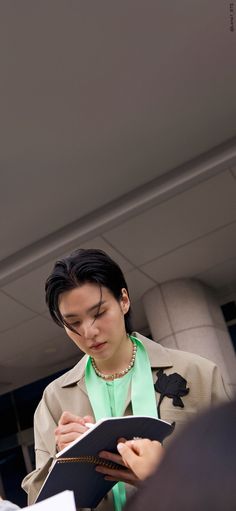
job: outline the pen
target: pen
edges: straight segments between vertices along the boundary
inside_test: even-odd
[[[86,422],[85,425],[87,428],[91,428],[95,426],[95,424],[93,423]]]

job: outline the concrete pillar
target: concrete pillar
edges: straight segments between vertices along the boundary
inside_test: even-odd
[[[234,350],[222,312],[215,298],[213,290],[203,284],[199,281],[192,279],[179,279],[163,283],[148,291],[143,297],[143,302],[146,315],[153,338],[166,347],[182,350],[198,354],[215,362],[221,370],[225,382],[236,394],[236,359]]]

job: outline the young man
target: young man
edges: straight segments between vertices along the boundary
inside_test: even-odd
[[[227,398],[221,376],[215,364],[194,354],[168,349],[136,333],[132,333],[130,298],[125,278],[119,266],[104,252],[92,249],[84,250],[80,249],[64,259],[57,261],[46,283],[46,299],[52,319],[61,327],[65,328],[67,335],[86,355],[75,367],[53,382],[46,388],[35,414],[35,436],[36,470],[27,476],[23,482],[23,486],[29,495],[29,503],[34,502],[47,474],[55,454],[87,430],[86,422],[93,422],[104,416],[139,415],[149,415],[176,422],[176,429],[204,407],[211,405]],[[97,509],[121,509],[123,488],[115,486],[113,493],[113,499],[109,496],[101,502]],[[119,480],[134,483],[135,477],[131,470],[128,474],[119,470]]]

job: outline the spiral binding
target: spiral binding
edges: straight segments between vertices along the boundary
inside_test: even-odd
[[[57,459],[57,463],[74,463],[78,462],[89,463],[96,465],[104,466],[104,467],[112,469],[124,469],[124,467],[117,464],[111,461],[107,460],[105,460],[96,456],[79,456],[81,457],[77,457],[65,458],[65,457]]]

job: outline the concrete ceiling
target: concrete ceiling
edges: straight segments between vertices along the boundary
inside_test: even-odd
[[[55,258],[78,246],[91,246],[105,249],[122,265],[131,289],[136,327],[145,330],[147,324],[141,301],[143,294],[157,283],[176,278],[196,277],[215,289],[221,303],[236,296],[236,70],[235,64],[236,36],[232,29],[228,2],[220,0],[170,3],[165,1],[87,2],[5,0],[0,4],[0,60],[1,70],[0,93],[1,108],[0,125],[0,237],[0,350],[0,394],[73,364],[79,355],[62,330],[51,323],[44,305],[43,286]]]

